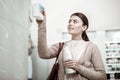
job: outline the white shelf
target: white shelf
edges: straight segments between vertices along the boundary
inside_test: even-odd
[[[120,63],[109,63],[105,65],[117,65],[115,66],[120,65]]]
[[[119,56],[106,56],[106,58],[120,58],[120,54]]]
[[[108,42],[104,42],[108,44],[113,43],[120,43],[120,41],[106,41]]]
[[[105,73],[111,73],[109,74],[114,73],[120,73],[120,71],[108,71]]]
[[[112,49],[106,49],[106,51],[120,51],[120,48],[114,48]]]

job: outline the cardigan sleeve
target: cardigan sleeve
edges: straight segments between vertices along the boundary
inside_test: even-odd
[[[47,43],[46,32],[46,22],[43,21],[43,22],[38,23],[38,51],[39,57],[46,59],[47,59],[51,58],[56,57],[56,56],[58,52],[59,47],[59,43],[56,43],[49,47],[47,47]]]
[[[103,63],[101,55],[99,50],[97,46],[98,45],[94,45],[92,49],[91,57],[91,61],[94,67],[94,70],[89,68],[82,65],[79,65],[79,67],[77,71],[83,76],[90,80],[107,80],[106,77],[106,75]]]

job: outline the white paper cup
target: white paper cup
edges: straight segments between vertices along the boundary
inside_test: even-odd
[[[63,54],[63,61],[72,60],[72,58],[73,60],[72,55],[68,47],[66,46],[64,46],[62,54]],[[65,68],[66,75],[67,74],[75,73],[76,71],[70,68]]]
[[[65,68],[65,73],[68,74],[76,73],[76,71],[70,68]]]

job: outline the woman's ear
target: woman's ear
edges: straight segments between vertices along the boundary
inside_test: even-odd
[[[85,26],[82,26],[82,29],[83,31],[87,30],[87,25],[83,25]]]

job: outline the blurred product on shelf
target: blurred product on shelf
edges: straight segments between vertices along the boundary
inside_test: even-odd
[[[105,57],[106,55],[106,65],[107,79],[115,78],[113,79],[117,80],[115,79],[120,79],[120,77],[117,76],[120,75],[120,42],[114,42],[110,41],[112,42],[106,42],[105,44],[106,50],[105,54],[106,52]]]

